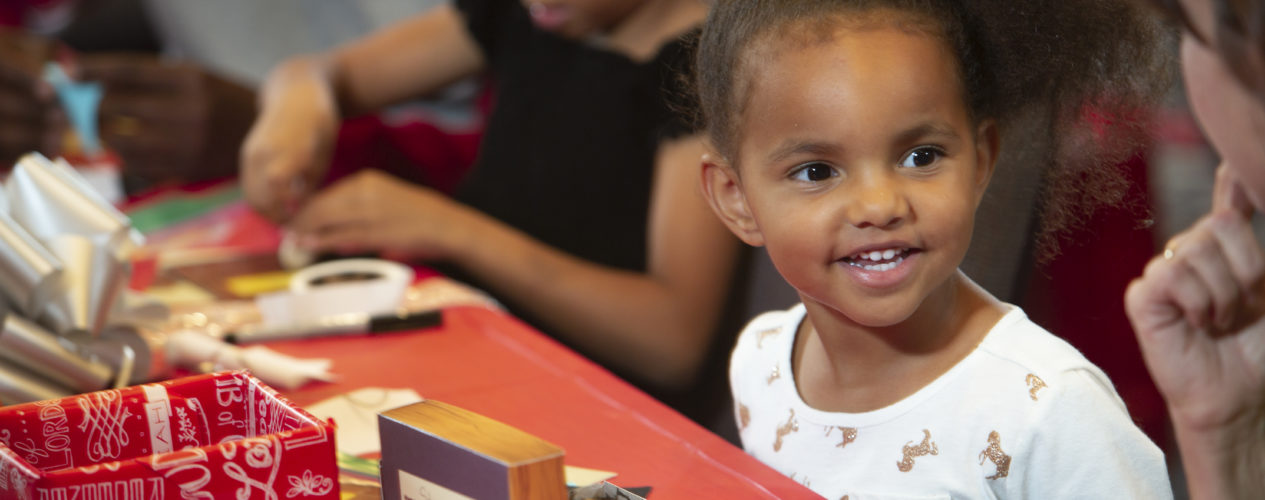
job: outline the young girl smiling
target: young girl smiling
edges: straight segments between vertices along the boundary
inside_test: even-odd
[[[998,301],[957,270],[970,243],[975,214],[1004,144],[1034,116],[1053,116],[1043,125],[1058,134],[1077,129],[1085,106],[1118,117],[1148,93],[1120,72],[1142,70],[1158,35],[1134,8],[1110,2],[969,3],[942,1],[717,1],[700,42],[697,73],[701,104],[716,153],[703,166],[704,189],[719,218],[747,244],[765,246],[779,272],[800,294],[802,305],[758,317],[744,330],[731,359],[730,376],[743,445],[748,452],[828,498],[1172,497],[1162,454],[1132,422],[1107,377],[1069,345],[1032,323],[1019,308]],[[1110,122],[1097,137],[1072,149],[1057,141],[1045,151],[1058,155],[1040,168],[1070,165],[1072,152],[1100,155],[1114,144]],[[1057,14],[1112,20],[1119,32],[1082,29]],[[1051,58],[1017,78],[1002,62],[1024,60],[1014,54]],[[1032,19],[1052,20],[1030,31]]]

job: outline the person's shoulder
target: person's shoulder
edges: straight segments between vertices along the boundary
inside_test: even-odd
[[[806,310],[803,304],[798,304],[784,310],[775,310],[762,313],[751,320],[743,329],[740,338],[757,337],[764,332],[787,330],[793,332],[803,320],[806,314]]]
[[[1012,307],[991,330],[980,345],[979,349],[999,361],[1011,364],[1014,368],[1027,371],[1040,376],[1055,377],[1061,373],[1085,370],[1100,372],[1082,353],[1065,340],[1055,335],[1029,319],[1022,309],[1016,306]]]
[[[1007,404],[1013,412],[1007,424],[995,424],[1008,453],[1025,470],[1011,469],[1011,473],[1021,480],[1008,487],[1021,496],[1075,497],[1090,492],[1095,496],[1114,491],[1127,498],[1170,498],[1164,494],[1168,484],[1162,453],[1133,422],[1123,402],[1106,374],[1067,342],[1034,323],[1015,306],[994,328],[980,345],[980,351],[990,357],[990,377],[1004,381],[1022,381],[1021,392],[1010,398],[995,398],[996,404]]]
[[[980,351],[992,358],[993,363],[1001,369],[1023,377],[1033,398],[1084,401],[1106,404],[1096,410],[1127,414],[1124,404],[1107,375],[1071,344],[1030,320],[1020,308],[1012,306],[1012,310],[1003,317],[980,345]]]
[[[788,309],[765,312],[752,319],[743,329],[734,348],[734,360],[745,357],[765,357],[757,353],[764,352],[769,353],[782,350],[777,347],[793,341],[795,332],[805,316],[805,308],[801,303]]]

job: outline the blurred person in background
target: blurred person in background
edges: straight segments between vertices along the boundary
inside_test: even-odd
[[[236,175],[239,148],[255,114],[255,89],[272,66],[296,54],[328,49],[437,4],[441,0],[315,1],[283,0],[264,2],[233,0],[202,2],[195,0],[20,0],[0,5],[0,24],[11,28],[0,31],[0,164],[10,165],[19,156],[32,150],[54,155],[77,153],[77,144],[67,138],[65,116],[52,91],[40,78],[46,61],[60,61],[76,80],[101,82],[105,91],[99,111],[99,133],[104,144],[122,159],[124,180],[131,192],[167,182],[187,182]],[[363,120],[353,125],[346,161],[355,164],[371,154],[381,156],[382,143],[422,143],[431,150],[418,158],[395,158],[403,171],[406,163],[442,164],[442,171],[460,171],[472,161],[481,123],[472,104],[477,85],[468,82],[433,103],[396,108],[388,119]],[[460,138],[455,147],[448,144],[452,135]]]
[[[1265,254],[1251,226],[1251,217],[1265,209],[1265,2],[1258,0],[1156,0],[1156,4],[1184,30],[1181,51],[1184,79],[1194,113],[1221,158],[1209,213],[1167,243],[1163,252],[1151,260],[1144,273],[1129,286],[1124,303],[1149,369],[1167,403],[1192,499],[1259,498],[1265,490],[1265,307]]]
[[[700,195],[696,169],[703,154],[703,140],[690,123],[675,113],[670,101],[685,94],[677,79],[692,56],[684,37],[704,20],[708,4],[700,0],[458,0],[331,52],[291,60],[278,67],[263,87],[260,114],[243,151],[242,175],[247,199],[262,213],[290,225],[302,246],[315,252],[380,253],[394,257],[425,260],[496,295],[513,312],[705,425],[726,407],[722,364],[732,341],[733,325],[723,325],[725,306],[739,288],[731,280],[740,258],[739,244],[711,214]],[[327,172],[334,128],[342,119],[431,92],[455,80],[487,73],[497,90],[478,161],[452,198],[371,169],[320,189]]]

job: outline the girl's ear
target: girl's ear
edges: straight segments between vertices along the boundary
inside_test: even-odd
[[[982,120],[976,135],[977,173],[975,194],[977,207],[988,186],[995,169],[1000,147],[1000,137],[998,128],[994,120]]]
[[[716,156],[709,154],[703,156],[702,169],[702,187],[705,197],[713,210],[724,224],[737,236],[748,245],[762,246],[764,241],[758,225],[750,210],[737,173],[731,165],[716,160]]]

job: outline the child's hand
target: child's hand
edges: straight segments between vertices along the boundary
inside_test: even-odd
[[[1143,276],[1133,281],[1126,294],[1126,309],[1136,332],[1149,370],[1168,404],[1189,468],[1205,468],[1237,477],[1229,482],[1259,481],[1265,455],[1251,447],[1265,445],[1265,299],[1262,283],[1265,273],[1265,254],[1254,236],[1249,219],[1252,210],[1232,173],[1223,167],[1218,172],[1212,212],[1168,243],[1166,251],[1150,261]],[[1234,448],[1256,458],[1235,457]],[[1211,446],[1210,452],[1189,448]],[[1247,467],[1236,474],[1237,467]]]
[[[257,211],[275,221],[285,221],[296,215],[300,207],[318,186],[328,167],[340,120],[337,105],[326,83],[313,76],[316,71],[308,61],[298,60],[284,64],[270,80],[259,115],[247,136],[241,150],[240,171],[245,198]]]
[[[292,229],[298,235],[300,247],[317,252],[332,252],[350,254],[377,251],[394,257],[443,260],[459,253],[477,227],[478,218],[473,211],[430,189],[412,184],[376,170],[365,170],[338,182],[315,195],[298,213],[293,221]]]

